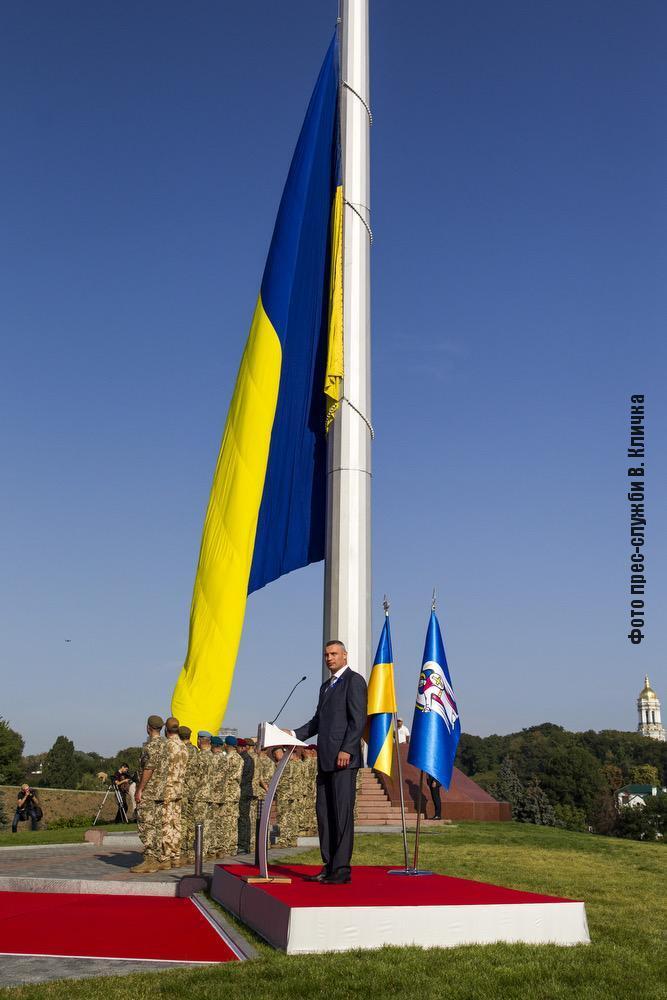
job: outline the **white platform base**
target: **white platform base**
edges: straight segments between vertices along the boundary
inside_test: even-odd
[[[429,893],[420,889],[421,880],[387,875],[383,868],[385,900],[380,901],[378,891],[368,891],[368,903],[364,898],[364,886],[324,886],[302,883],[304,869],[292,868],[294,878],[291,885],[259,885],[246,883],[238,876],[239,866],[219,867],[215,868],[211,891],[212,897],[275,947],[292,954],[379,948],[385,945],[436,947],[453,947],[466,944],[516,943],[572,945],[590,942],[584,903],[513,891],[435,875]],[[470,902],[465,902],[467,884],[471,887]],[[442,902],[434,902],[433,896],[442,896]],[[419,897],[425,897],[425,905],[419,904]]]

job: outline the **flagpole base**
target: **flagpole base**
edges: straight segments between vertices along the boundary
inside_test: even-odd
[[[395,869],[386,871],[388,875],[417,876],[429,876],[435,874],[431,871],[412,868],[406,868],[404,869]]]

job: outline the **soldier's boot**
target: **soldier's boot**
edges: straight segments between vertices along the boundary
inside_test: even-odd
[[[140,874],[146,874],[155,872],[159,870],[159,863],[154,859],[149,858],[138,864],[130,868],[130,872]]]
[[[165,859],[157,864],[156,871],[165,870],[170,870],[172,867],[172,861],[169,859]]]
[[[171,858],[170,867],[173,868],[179,868],[184,865],[184,861],[183,857],[179,855],[175,858]]]

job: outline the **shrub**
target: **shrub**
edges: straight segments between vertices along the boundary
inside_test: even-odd
[[[94,817],[89,814],[78,814],[67,817],[62,817],[51,820],[47,824],[49,830],[66,829],[84,827],[91,827]]]

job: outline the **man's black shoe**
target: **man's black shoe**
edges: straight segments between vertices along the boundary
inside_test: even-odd
[[[303,877],[303,881],[314,882],[322,882],[330,876],[326,870],[323,870],[315,875],[308,875]]]
[[[323,884],[327,884],[331,885],[338,884],[345,884],[351,882],[351,876],[346,874],[334,874],[325,877],[321,880]]]

